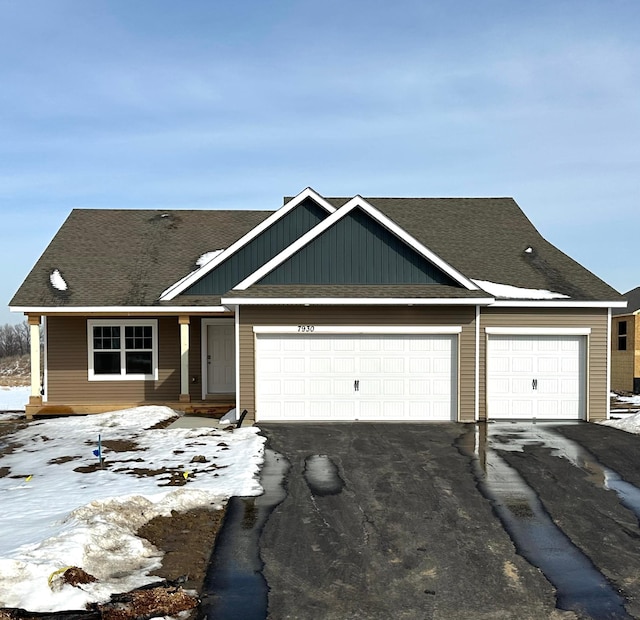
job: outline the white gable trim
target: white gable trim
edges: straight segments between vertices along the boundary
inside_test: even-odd
[[[308,187],[287,203],[247,233],[201,268],[189,274],[166,289],[160,297],[160,301],[170,301],[214,269],[265,230],[291,211],[309,197],[331,215],[337,209],[311,188]]]
[[[360,208],[375,220],[457,282],[468,290],[479,290],[478,286],[410,235],[403,229],[360,196],[357,195],[323,221],[318,224],[304,235],[234,287],[234,290],[245,290],[268,274],[302,248],[356,208]]]

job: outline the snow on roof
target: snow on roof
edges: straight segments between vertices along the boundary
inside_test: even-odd
[[[55,269],[50,276],[50,281],[52,286],[56,289],[60,291],[66,291],[68,288],[68,286],[58,269]]]
[[[496,297],[514,299],[539,299],[537,300],[569,298],[563,294],[542,289],[534,289],[524,288],[503,284],[480,280],[472,279],[474,283],[486,292]]]
[[[213,251],[202,254],[195,263],[200,267],[202,267],[212,260],[224,251],[224,249],[219,249]]]

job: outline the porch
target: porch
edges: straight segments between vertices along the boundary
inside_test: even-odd
[[[185,414],[198,415],[215,418],[220,418],[235,407],[235,394],[219,396],[213,399],[185,401],[141,402],[133,402],[127,403],[119,402],[97,404],[91,403],[70,403],[58,404],[45,402],[40,404],[26,404],[25,413],[28,419],[41,416],[70,415],[83,415],[113,411],[145,406],[165,406]]]

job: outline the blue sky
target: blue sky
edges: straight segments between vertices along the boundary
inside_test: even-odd
[[[640,3],[635,0],[562,0],[529,2],[480,0],[247,1],[195,0],[0,0],[0,324],[23,319],[5,306],[72,208],[278,208],[284,195],[294,195],[309,185],[324,195],[403,196],[513,196],[545,237],[622,292],[640,285],[636,245],[640,221]]]

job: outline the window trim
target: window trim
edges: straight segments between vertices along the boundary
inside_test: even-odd
[[[157,319],[87,319],[88,381],[158,381],[158,332]],[[94,366],[93,328],[98,326],[121,327],[120,374],[95,374]],[[126,374],[126,352],[124,328],[136,326],[146,326],[152,328],[152,374]]]

